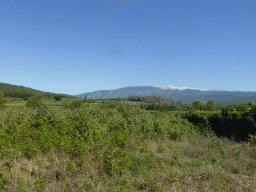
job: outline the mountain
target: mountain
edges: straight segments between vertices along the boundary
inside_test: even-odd
[[[64,98],[84,98],[86,93],[86,98],[90,99],[94,99],[119,98],[126,98],[132,96],[142,96],[140,97],[149,96],[160,96],[164,98],[175,100],[180,100],[184,104],[188,104],[198,99],[204,102],[207,102],[211,99],[216,103],[222,106],[227,105],[237,105],[241,103],[245,103],[246,104],[250,101],[256,101],[256,92],[236,91],[230,91],[211,89],[200,89],[185,87],[165,86],[161,87],[151,86],[144,86],[126,87],[113,90],[102,90],[91,92],[87,92],[83,94],[76,95],[60,94],[45,92],[26,87],[8,84],[0,82],[0,92],[4,93],[5,97],[8,97],[26,98],[36,94],[41,94],[45,98],[52,98],[56,95],[60,95]]]
[[[137,86],[135,87],[129,87],[121,88],[113,90],[102,90],[91,92],[87,92],[83,94],[75,95],[75,96],[80,98],[84,98],[86,93],[86,98],[91,99],[98,99],[103,98],[101,99],[112,98],[126,98],[130,96],[142,96],[140,97],[149,96],[161,96],[164,98],[170,98],[173,100],[180,100],[183,104],[187,104],[191,103],[196,100],[199,99],[204,102],[208,102],[211,99],[216,103],[222,106],[227,105],[237,105],[241,103],[245,103],[246,104],[250,101],[256,101],[256,92],[238,91],[229,91],[213,89],[200,89],[185,87],[165,86],[161,87],[151,86]]]

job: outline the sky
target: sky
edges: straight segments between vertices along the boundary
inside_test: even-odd
[[[195,1],[171,0],[91,0],[87,1],[79,0],[0,0],[0,82],[27,87],[46,92],[74,95],[101,90],[112,90],[125,87],[142,86],[164,86],[187,87],[199,89],[210,89],[242,91],[256,91],[256,0],[199,0]]]

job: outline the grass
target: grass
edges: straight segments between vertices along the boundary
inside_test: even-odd
[[[18,191],[22,192],[45,191],[159,191],[256,191],[256,146],[248,142],[238,142],[224,138],[219,138],[211,131],[199,132],[196,126],[184,119],[179,114],[159,112],[152,114],[136,105],[120,104],[110,109],[108,104],[82,104],[80,108],[69,109],[66,102],[49,101],[43,108],[34,109],[23,106],[8,106],[0,111],[0,162],[1,166],[0,173],[0,191]]]

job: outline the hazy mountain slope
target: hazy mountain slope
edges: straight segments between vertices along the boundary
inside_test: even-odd
[[[250,101],[256,101],[256,92],[233,91],[213,90],[208,90],[189,88],[182,88],[171,86],[160,87],[146,86],[137,86],[135,87],[129,87],[121,88],[113,90],[101,90],[92,92],[88,92],[83,94],[75,95],[77,97],[84,98],[85,94],[87,98],[93,98],[91,99],[100,98],[119,98],[117,97],[124,98],[131,96],[149,96],[147,95],[156,96],[161,96],[165,98],[171,98],[176,100],[180,100],[184,104],[192,103],[194,100],[199,99],[202,101],[207,102],[211,99],[216,103],[218,103],[221,105],[232,104],[236,105],[240,103],[247,103]]]

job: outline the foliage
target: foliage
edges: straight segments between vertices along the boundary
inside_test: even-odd
[[[228,111],[233,112],[235,108],[233,105],[230,105],[227,109]]]
[[[161,111],[162,112],[169,110],[168,109],[168,105],[160,103],[158,103],[156,109]]]
[[[174,108],[174,110],[178,111],[182,111],[185,110],[184,104],[181,104],[183,103],[179,100],[174,101],[177,102],[174,104],[176,104]]]
[[[221,114],[223,117],[227,117],[228,115],[228,108],[222,108]]]
[[[256,105],[250,108],[252,109],[249,110],[249,114],[250,112],[256,119]]]
[[[0,107],[4,107],[4,103],[8,102],[6,101],[8,100],[4,98],[4,95],[1,91],[0,93]]]
[[[254,101],[250,101],[249,100],[248,105],[250,108],[256,105],[256,103]]]
[[[31,95],[29,94],[24,94],[23,96],[23,100],[27,101]]]
[[[38,122],[40,125],[40,119],[44,121],[43,122],[53,126],[59,123],[64,122],[63,117],[64,116],[59,115],[59,116],[56,115],[58,114],[51,110],[50,109],[49,105],[44,104],[39,107],[38,107],[36,116],[33,118],[33,122],[34,124],[32,125],[38,125]]]
[[[61,95],[58,95],[54,96],[55,101],[61,101],[62,96]]]
[[[5,190],[14,186],[21,191],[44,191],[57,181],[61,184],[54,186],[56,191],[84,191],[97,191],[100,184],[103,191],[172,191],[173,186],[177,184],[176,189],[182,191],[193,190],[201,188],[208,191],[229,191],[231,186],[242,188],[246,191],[254,191],[256,182],[251,182],[249,186],[236,181],[240,179],[242,175],[246,175],[247,180],[252,180],[255,173],[254,155],[252,142],[256,142],[256,136],[250,135],[250,145],[231,142],[218,137],[209,129],[209,125],[205,118],[194,115],[185,119],[178,115],[164,111],[167,105],[162,103],[154,105],[160,111],[153,114],[141,109],[137,106],[114,102],[105,104],[91,105],[87,108],[81,107],[76,110],[59,115],[55,110],[51,110],[49,105],[38,106],[37,114],[24,119],[21,125],[16,125],[14,121],[0,121],[0,150],[2,161],[15,159],[15,167],[24,167],[18,171],[10,171],[11,168],[4,167],[0,174],[0,188]],[[49,167],[43,167],[51,161],[50,167],[54,168],[52,179],[48,179]],[[21,178],[26,174],[27,182],[10,182],[9,178],[14,179]],[[71,102],[70,107],[82,106],[82,99]],[[87,176],[85,186],[78,184],[81,180],[81,176]],[[244,121],[253,122],[252,117],[237,121]],[[191,182],[182,182],[189,174]],[[2,113],[0,118],[10,115]],[[26,167],[35,167],[38,169],[27,169]],[[238,152],[243,150],[243,156]],[[201,184],[202,180],[208,186]],[[193,184],[197,182],[197,188]],[[23,184],[26,188],[21,188]],[[207,133],[211,134],[210,138]]]
[[[43,105],[42,96],[43,95],[37,95],[30,97],[26,103],[25,105],[30,108],[35,108],[33,109],[38,108]]]
[[[142,98],[137,96],[130,96],[127,98],[131,101],[141,101]]]
[[[83,102],[90,103],[95,103],[97,101],[94,99],[85,99],[87,100],[83,100]]]
[[[215,104],[213,100],[212,102],[211,98],[205,106],[204,105],[204,110],[209,111],[215,111]]]
[[[76,100],[72,102],[70,106],[71,109],[75,108],[79,108],[83,103],[83,100]]]
[[[195,110],[200,110],[201,108],[202,102],[199,100],[197,100],[193,102],[192,105],[193,106]]]
[[[21,98],[25,100],[28,100],[29,97],[40,94],[41,96],[42,94],[42,98],[47,99],[53,99],[53,97],[55,94],[49,92],[45,92],[37,90],[27,87],[14,85],[2,83],[0,83],[0,91],[1,89],[5,96],[6,97],[10,97]],[[61,94],[63,97],[68,98],[75,98],[77,97],[65,94]]]
[[[248,105],[241,103],[240,103],[236,109],[236,111],[248,111],[249,107]]]

